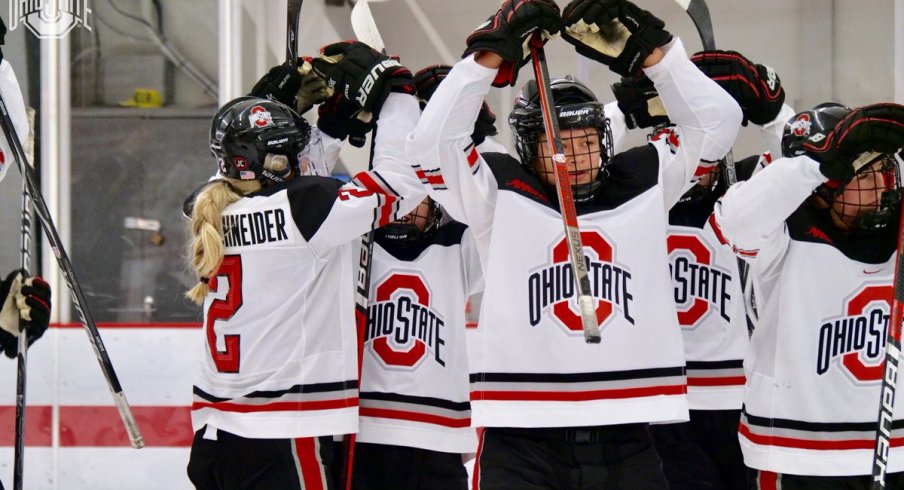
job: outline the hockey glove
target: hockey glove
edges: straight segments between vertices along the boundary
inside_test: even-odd
[[[51,302],[51,293],[49,285],[40,277],[32,277],[24,278],[24,271],[20,269],[12,272],[0,284],[0,297],[2,301],[0,308],[0,347],[8,357],[12,358],[16,356],[18,350],[17,339],[20,332],[20,319],[25,328],[29,345],[42,336],[49,325]]]
[[[618,107],[624,115],[626,125],[629,129],[648,128],[669,122],[664,106],[651,80],[644,76],[639,78],[623,77],[620,82],[613,84],[612,89],[617,101]]]
[[[797,139],[788,146],[788,155],[795,156],[804,154],[819,162],[821,172],[827,179],[845,181],[857,171],[858,157],[866,152],[894,154],[904,147],[904,106],[890,103],[879,103],[855,109],[837,123],[827,134],[820,131],[810,131],[809,137]],[[809,126],[801,129],[809,131]]]
[[[466,40],[467,48],[462,57],[466,57],[473,53],[486,51],[495,53],[504,59],[493,82],[493,87],[515,86],[518,71],[530,58],[529,43],[535,32],[539,31],[541,39],[544,43],[560,32],[562,23],[559,7],[551,0],[507,0],[500,9],[474,30]]]
[[[771,122],[778,116],[785,99],[785,94],[778,76],[772,68],[759,64],[755,64],[736,51],[700,51],[690,58],[703,73],[716,82],[737,101],[743,112],[744,119],[742,123],[745,127],[749,121],[760,126]]]
[[[355,41],[348,41],[331,44],[321,48],[321,56],[311,61],[314,72],[326,81],[327,86],[343,96],[359,108],[371,113],[374,118],[378,118],[380,109],[391,91],[414,95],[411,72],[398,61],[376,51],[365,44]]]
[[[418,71],[414,76],[414,82],[416,89],[416,95],[421,105],[422,111],[438,86],[451,70],[451,66],[447,65],[432,65]],[[492,136],[498,134],[497,130],[495,126],[496,117],[485,102],[484,102],[478,115],[471,138],[475,145],[481,145],[487,136]]]
[[[566,41],[575,46],[578,53],[607,65],[614,72],[624,76],[639,76],[644,62],[655,48],[665,45],[672,39],[672,35],[664,29],[664,22],[650,13],[625,0],[572,0],[564,10],[563,19],[565,26],[563,37]]]
[[[319,116],[317,124],[322,132],[334,138],[342,140],[348,138],[352,146],[362,147],[366,139],[366,134],[375,127],[375,121],[370,115],[361,111],[357,105],[336,92],[318,108]]]
[[[327,87],[326,82],[313,72],[309,61],[299,58],[297,65],[289,62],[275,66],[256,83],[249,95],[275,100],[295,109],[297,113],[302,114],[308,111],[315,105],[321,103],[331,95],[331,91]]]

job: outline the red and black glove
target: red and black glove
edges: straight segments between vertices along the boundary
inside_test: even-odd
[[[739,53],[732,51],[700,51],[690,58],[703,73],[716,82],[737,101],[743,112],[744,118],[742,124],[746,126],[749,121],[758,125],[763,125],[773,121],[779,114],[785,99],[785,94],[779,77],[773,69],[761,64],[755,64]]]
[[[328,45],[320,49],[321,56],[310,61],[314,72],[326,81],[327,86],[353,103],[360,109],[372,113],[374,118],[378,118],[381,107],[391,92],[414,94],[411,72],[398,61],[371,48],[363,43],[355,41],[346,41]]]
[[[820,172],[829,179],[845,181],[856,173],[855,163],[861,154],[871,151],[893,155],[904,147],[904,106],[891,103],[879,103],[855,109],[841,119],[832,127],[824,127],[818,124],[805,124],[808,133],[791,141],[784,150],[785,156],[807,155],[820,163]],[[795,117],[813,117],[809,111]]]
[[[664,29],[664,22],[647,11],[626,0],[574,0],[565,7],[562,15],[565,26],[562,37],[575,47],[578,53],[607,65],[612,71],[626,77],[639,77],[644,62],[655,48],[665,45],[672,39],[672,35]]]
[[[49,284],[40,277],[25,277],[25,271],[21,269],[12,272],[0,284],[0,348],[9,358],[14,358],[18,350],[18,343],[17,338],[20,333],[19,326],[23,326],[26,332],[28,345],[30,345],[44,334],[49,324],[51,305],[51,292]]]
[[[451,70],[452,67],[448,65],[433,65],[417,71],[414,76],[414,82],[416,89],[416,95],[421,105],[422,111],[438,86],[445,78]],[[478,115],[471,138],[475,145],[481,145],[487,136],[491,136],[499,134],[495,126],[496,118],[495,114],[491,111],[488,105],[484,102]]]
[[[623,77],[621,81],[612,85],[612,91],[616,98],[618,106],[625,117],[625,123],[628,129],[647,128],[670,122],[658,93],[651,80],[644,76],[639,78],[629,77]]]
[[[530,56],[529,42],[535,33],[539,32],[543,43],[560,32],[562,23],[559,6],[552,0],[507,0],[501,8],[470,34],[466,41],[468,46],[463,54],[463,58],[475,52],[487,51],[495,53],[504,59],[493,82],[495,87],[514,86],[518,71],[528,60]]]

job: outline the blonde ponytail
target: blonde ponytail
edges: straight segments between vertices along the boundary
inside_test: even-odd
[[[198,283],[184,295],[199,305],[203,303],[209,291],[208,280],[217,271],[224,255],[222,217],[222,211],[231,204],[237,201],[244,195],[258,190],[262,187],[258,180],[248,181],[225,179],[210,184],[197,195],[193,207],[191,219],[191,237],[189,256],[190,266],[200,278]]]

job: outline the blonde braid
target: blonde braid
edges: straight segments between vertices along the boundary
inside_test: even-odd
[[[260,181],[243,181],[231,179],[225,179],[210,184],[197,195],[193,207],[191,219],[191,237],[189,259],[191,268],[198,274],[200,281],[184,295],[199,305],[203,303],[209,291],[208,280],[218,269],[224,256],[222,217],[222,211],[231,204],[239,200],[242,196],[261,189]]]

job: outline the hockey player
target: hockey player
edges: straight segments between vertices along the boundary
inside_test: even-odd
[[[204,307],[205,334],[191,412],[195,436],[187,472],[197,488],[328,488],[331,435],[357,431],[358,397],[354,303],[353,252],[359,236],[375,225],[384,225],[415,207],[424,197],[423,187],[404,159],[404,137],[413,127],[419,112],[408,70],[396,63],[373,78],[368,97],[356,103],[381,117],[381,130],[376,140],[375,171],[358,174],[352,184],[321,176],[299,176],[299,155],[308,141],[306,123],[286,105],[263,99],[252,99],[236,104],[221,117],[229,120],[221,140],[223,180],[209,183],[197,197],[192,210],[192,265],[201,280],[187,295]],[[323,53],[332,57],[326,75],[342,70],[343,78],[333,81],[340,93],[354,93],[350,86],[362,83],[374,67],[386,62],[386,57],[357,43],[330,46]]]
[[[717,203],[710,222],[718,237],[751,265],[751,274],[758,284],[757,297],[759,320],[745,364],[747,384],[739,431],[745,464],[752,469],[750,488],[811,489],[868,488],[876,430],[882,358],[891,299],[901,197],[900,164],[893,156],[904,144],[904,107],[893,104],[877,104],[852,110],[837,104],[824,104],[791,118],[782,142],[783,155],[748,181],[732,187]],[[904,418],[900,398],[895,409],[886,488],[904,488],[904,456],[898,428]]]
[[[569,488],[660,489],[668,488],[646,426],[653,421],[687,420],[684,360],[668,274],[665,231],[667,210],[732,146],[742,117],[736,102],[690,63],[679,40],[668,33],[659,19],[624,0],[579,0],[568,4],[562,17],[552,0],[508,1],[468,38],[468,50],[430,100],[409,142],[432,185],[431,194],[456,218],[470,226],[486,256],[486,288],[479,321],[481,333],[472,373],[473,425],[484,426],[475,468],[475,488]],[[503,154],[476,152],[468,136],[489,86],[514,84],[517,68],[527,61],[525,45],[532,33],[548,37],[557,33],[564,19],[566,38],[580,53],[603,62],[618,73],[636,75],[643,71],[654,81],[677,128],[647,145],[614,155],[603,107],[584,85],[572,79],[552,80],[553,97],[562,131],[592,287],[603,335],[599,345],[584,344],[580,319],[573,304],[574,287],[543,127],[535,83],[526,84],[510,117],[521,162]]]
[[[748,327],[737,259],[729,248],[720,243],[707,220],[716,201],[727,190],[729,172],[733,172],[738,180],[747,180],[759,164],[762,158],[755,156],[734,163],[727,156],[717,169],[702,177],[669,212],[668,247],[670,270],[687,363],[690,422],[654,425],[650,429],[671,490],[725,489],[740,490],[747,488],[746,472],[738,439],[738,431],[745,379],[742,366],[748,343]],[[741,105],[745,120],[757,125],[770,147],[780,147],[781,131],[792,110],[783,103],[785,97],[779,78],[771,68],[754,64],[736,52],[706,51],[694,55],[691,59],[704,73],[723,87]],[[625,120],[632,128],[668,124],[661,102],[649,79],[625,79],[612,87],[621,108],[626,115]]]

